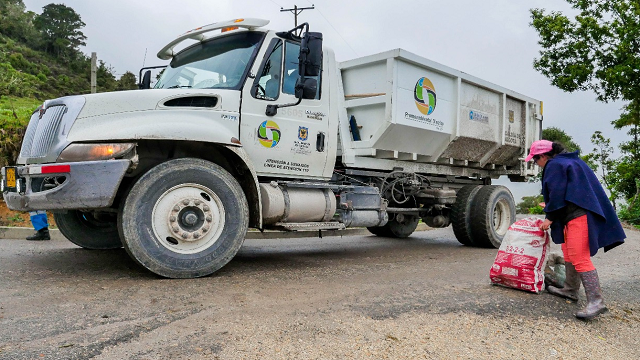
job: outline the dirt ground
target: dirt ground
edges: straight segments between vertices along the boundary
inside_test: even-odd
[[[4,200],[0,199],[0,226],[27,227],[32,227],[30,220],[29,214],[25,212],[13,211],[7,208],[7,206]],[[52,213],[47,213],[49,223],[51,228],[55,228],[55,221]]]
[[[124,250],[98,251],[83,250],[66,241],[31,242],[20,240],[0,240],[0,359],[319,359],[640,359],[640,267],[640,232],[627,229],[627,244],[594,258],[610,312],[593,322],[578,321],[573,315],[578,306],[545,293],[537,295],[490,285],[488,275],[497,250],[460,246],[449,228],[419,232],[406,240],[361,236],[265,240],[247,240],[237,256],[224,268],[212,276],[188,280],[161,279],[132,262]]]

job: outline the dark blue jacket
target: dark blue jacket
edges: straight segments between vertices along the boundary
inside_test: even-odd
[[[548,213],[563,208],[570,202],[586,210],[587,215],[590,250],[591,256],[595,255],[599,248],[605,247],[605,252],[618,245],[622,244],[626,236],[611,203],[594,172],[585,162],[580,159],[577,152],[558,154],[547,162],[543,171],[542,182],[542,192],[546,205],[544,211]],[[557,221],[551,224],[551,235],[554,242],[560,244],[564,242],[564,224]]]

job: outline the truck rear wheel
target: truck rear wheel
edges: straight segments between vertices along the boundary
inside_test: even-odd
[[[189,158],[171,160],[156,166],[141,177],[131,189],[123,205],[119,221],[125,247],[130,256],[145,268],[161,276],[172,278],[193,278],[209,275],[226,265],[236,254],[243,243],[248,227],[249,215],[246,197],[236,179],[220,166],[207,161]]]
[[[92,213],[76,210],[71,210],[64,213],[54,213],[53,215],[57,226],[62,234],[74,244],[86,249],[98,250],[122,248],[122,243],[118,233],[116,216],[111,217],[107,213],[103,218],[95,217]]]
[[[383,226],[379,227],[369,227],[367,228],[372,234],[383,237],[405,238],[411,235],[416,229],[420,218],[414,215],[397,214]]]
[[[471,228],[475,245],[483,247],[492,247],[499,248],[506,233],[509,227],[515,220],[515,203],[511,193],[505,186],[483,186],[476,195],[472,205],[472,213],[474,217],[471,224]]]
[[[480,185],[466,185],[460,189],[456,195],[456,201],[453,205],[451,211],[451,220],[454,233],[457,239],[462,245],[473,246],[474,242],[471,226],[472,218],[472,204],[475,196],[482,186]]]

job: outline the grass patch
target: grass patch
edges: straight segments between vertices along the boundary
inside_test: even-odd
[[[36,99],[26,98],[20,98],[11,96],[0,96],[0,128],[5,129],[8,127],[23,127],[27,125],[32,113],[38,106],[42,104],[42,101]]]
[[[35,99],[4,96],[0,96],[0,167],[14,164],[19,154],[25,130],[32,113],[42,102]]]

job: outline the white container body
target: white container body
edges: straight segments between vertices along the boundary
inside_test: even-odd
[[[359,168],[389,170],[399,167],[409,171],[447,175],[491,177],[496,178],[503,174],[521,177],[535,175],[537,168],[521,162],[532,142],[540,138],[542,123],[542,102],[399,49],[340,63],[346,112],[341,118],[339,152],[345,165]],[[355,116],[361,139],[356,141],[347,121],[351,116]]]

